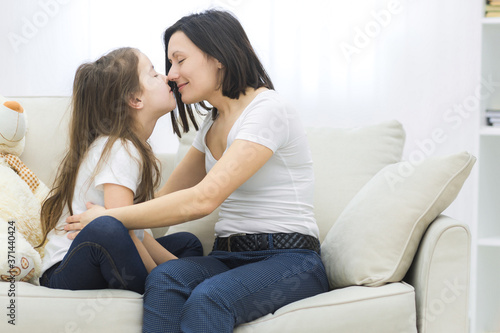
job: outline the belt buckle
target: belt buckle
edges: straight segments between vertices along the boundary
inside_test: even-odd
[[[231,249],[231,241],[232,237],[239,236],[246,236],[246,233],[240,233],[236,234],[233,234],[229,236],[227,242],[228,242],[227,245],[228,249],[227,250],[228,252],[232,252]]]

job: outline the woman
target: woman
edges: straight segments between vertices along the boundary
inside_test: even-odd
[[[220,206],[220,216],[215,228],[216,238],[212,252],[208,256],[188,258],[166,262],[152,271],[147,280],[144,298],[144,332],[232,332],[235,326],[255,319],[290,303],[328,290],[327,278],[319,253],[318,229],[313,214],[313,174],[311,157],[304,130],[296,114],[273,89],[272,83],[256,55],[240,23],[228,12],[210,10],[202,13],[186,16],[167,29],[164,35],[166,51],[168,78],[173,84],[181,117],[193,113],[188,104],[208,102],[213,106],[201,126],[193,145],[154,200],[133,206],[107,210],[94,206],[82,216],[70,217],[67,229],[77,230],[81,227],[78,221],[85,223],[99,215],[110,215],[121,221],[129,229],[172,225],[206,216]]]

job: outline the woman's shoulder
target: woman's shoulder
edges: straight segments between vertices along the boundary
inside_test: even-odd
[[[257,95],[256,96],[253,101],[252,104],[265,104],[275,106],[286,107],[290,107],[291,105],[287,99],[282,95],[274,90],[268,89],[264,90]]]
[[[247,112],[250,113],[259,112],[259,111],[265,115],[274,114],[284,116],[287,114],[294,112],[294,110],[290,103],[281,95],[274,90],[264,90],[257,95],[247,108]]]
[[[273,90],[265,88],[258,92],[258,93],[254,99],[254,101],[258,101],[260,100],[267,101],[274,101],[279,102],[281,99],[282,98],[279,93],[278,93],[274,90]]]

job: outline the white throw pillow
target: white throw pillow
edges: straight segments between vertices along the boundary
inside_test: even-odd
[[[320,232],[320,240],[322,241],[348,203],[371,178],[385,166],[402,161],[401,160],[405,139],[405,132],[401,124],[396,119],[358,128],[307,128],[307,134],[312,154],[315,177],[314,204],[314,211]]]
[[[417,165],[405,162],[389,165],[382,169],[354,196],[327,235],[322,245],[322,258],[327,270],[331,289],[354,285],[377,286],[402,280],[410,266],[424,232],[428,226],[456,197],[477,159],[466,152],[443,157],[431,157]]]

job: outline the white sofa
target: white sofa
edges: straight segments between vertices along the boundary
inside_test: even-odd
[[[271,314],[236,328],[234,332],[354,332],[398,332],[458,333],[468,331],[468,306],[470,262],[470,236],[468,226],[447,216],[439,215],[443,207],[433,208],[420,215],[434,220],[427,229],[427,224],[413,227],[412,232],[420,228],[422,233],[416,235],[415,250],[404,254],[409,259],[407,267],[398,267],[399,273],[376,278],[356,280],[361,273],[349,265],[375,265],[387,259],[385,244],[399,239],[399,224],[394,224],[381,236],[362,223],[376,223],[370,219],[385,219],[379,212],[367,212],[362,221],[356,217],[360,210],[355,201],[364,202],[367,198],[356,194],[366,192],[367,183],[387,165],[392,165],[400,161],[404,143],[404,130],[395,120],[355,130],[326,128],[309,129],[308,136],[312,151],[316,175],[315,210],[321,234],[323,256],[334,290],[286,306]],[[131,291],[113,290],[71,291],[50,289],[22,282],[16,284],[16,326],[8,324],[6,307],[9,303],[8,283],[0,283],[0,303],[4,313],[0,322],[0,332],[140,332],[142,321],[142,296]],[[20,102],[27,112],[29,125],[25,150],[21,158],[49,187],[65,146],[69,97],[19,97],[14,99]],[[216,212],[200,220],[173,227],[167,232],[186,230],[194,232],[201,238],[206,254],[211,249]],[[187,135],[182,139],[178,155],[159,155],[164,165],[163,174],[167,176],[188,145],[193,135]],[[339,248],[345,240],[363,246],[354,246],[351,252]],[[374,247],[371,242],[388,236],[383,245]],[[167,228],[152,230],[157,237],[164,234]],[[337,220],[340,235],[333,232]],[[363,256],[364,250],[368,258],[348,257],[352,255]],[[391,209],[383,208],[389,220]],[[461,181],[452,190],[459,192]],[[394,204],[383,198],[390,207]]]

